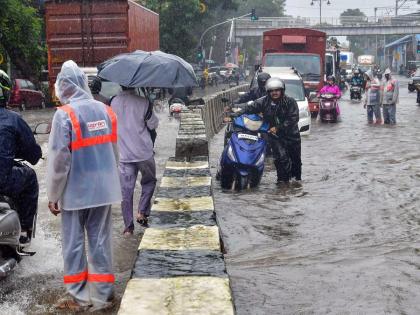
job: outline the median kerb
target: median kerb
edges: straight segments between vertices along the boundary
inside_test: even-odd
[[[119,315],[193,315],[234,315],[234,311],[229,282],[227,278],[212,277],[204,276],[182,276],[180,277],[175,277],[155,279],[151,278],[138,278],[130,280],[120,306]]]
[[[220,251],[220,245],[219,230],[217,226],[211,226],[197,225],[186,228],[176,228],[166,229],[150,228],[146,229],[139,247],[139,250],[201,250]]]
[[[209,168],[209,164],[208,161],[196,161],[192,162],[178,161],[167,161],[166,166],[166,168],[171,169],[188,169],[205,168]]]
[[[199,177],[162,177],[161,183],[160,186],[162,188],[171,188],[188,187],[207,186],[211,186],[211,177],[203,176]]]
[[[203,197],[181,198],[177,199],[165,198],[155,198],[154,204],[152,206],[152,211],[170,211],[174,212],[193,211],[206,211],[210,210],[214,211],[214,204],[212,196],[205,196]]]

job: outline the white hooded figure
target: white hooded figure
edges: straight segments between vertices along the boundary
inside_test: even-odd
[[[399,101],[399,85],[398,81],[393,78],[391,74],[391,69],[387,68],[384,73],[383,99],[382,101],[384,122],[386,124],[396,124],[396,106]]]
[[[382,100],[382,88],[380,80],[374,76],[372,71],[368,70],[365,74],[366,78],[366,88],[365,86],[366,91],[364,101],[364,107],[367,108],[367,115],[368,123],[373,123],[373,116],[375,114],[376,124],[382,124],[381,110],[380,108]]]
[[[58,108],[53,118],[48,150],[47,189],[50,211],[55,215],[62,213],[62,247],[64,262],[64,280],[69,294],[57,303],[57,308],[67,310],[82,310],[93,305],[93,309],[102,309],[110,306],[109,300],[113,293],[114,276],[112,272],[111,229],[111,204],[121,202],[121,192],[116,159],[117,123],[116,116],[109,107],[100,102],[94,100],[89,89],[86,74],[72,61],[67,61],[63,65],[55,84],[56,94],[64,106]],[[84,247],[85,233],[87,235],[89,263]]]

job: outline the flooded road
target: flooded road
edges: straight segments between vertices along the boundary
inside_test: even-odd
[[[53,304],[65,293],[62,277],[63,273],[63,261],[61,253],[61,238],[60,234],[61,218],[52,216],[47,206],[48,202],[46,194],[46,160],[41,160],[34,168],[37,173],[40,189],[39,195],[37,229],[36,236],[28,250],[37,252],[35,256],[23,259],[12,275],[0,282],[0,315],[43,314],[56,314]],[[122,234],[124,228],[120,206],[113,206],[113,249],[114,269],[116,280],[115,287],[117,305],[107,313],[103,312],[100,314],[116,314],[123,293],[130,276],[132,267],[137,253],[138,245],[144,230],[136,223],[134,237],[124,238]],[[168,117],[168,107],[166,103],[157,114],[160,120],[160,126],[155,148],[155,155],[158,181],[162,176],[165,164],[168,158],[175,155],[175,141],[179,124],[178,120]],[[23,117],[32,128],[39,122],[50,122],[54,113],[54,109],[46,109],[44,110],[29,110],[21,113]],[[203,90],[197,88],[194,92],[194,97],[202,97],[228,87],[220,84],[218,87],[210,87]],[[37,142],[41,145],[43,156],[47,159],[47,149],[48,135],[35,135]],[[140,191],[136,191],[134,201],[134,208],[136,209],[140,195]],[[140,174],[136,188],[140,187]]]
[[[38,209],[37,234],[28,250],[37,252],[35,256],[23,259],[16,270],[11,276],[0,282],[0,315],[41,314],[57,314],[53,305],[64,292],[64,286],[62,281],[63,271],[63,261],[61,253],[61,239],[60,232],[61,218],[54,216],[48,211],[45,180],[46,172],[46,161],[42,160],[34,167],[37,173],[40,187]],[[130,275],[136,254],[138,245],[144,230],[136,223],[134,236],[125,239],[122,235],[124,227],[120,206],[113,206],[113,249],[114,269],[116,280],[115,284],[117,305],[107,313],[102,312],[101,314],[116,314],[119,303]],[[177,120],[168,118],[167,107],[163,112],[158,113],[161,128],[158,129],[158,136],[156,141],[155,154],[158,178],[161,178],[167,158],[173,156],[175,151],[175,139],[179,124]],[[54,113],[54,109],[34,110],[23,112],[23,117],[31,127],[40,122],[50,122]],[[42,148],[43,156],[47,158],[47,135],[37,135],[36,139]],[[134,208],[136,209],[140,195],[139,191],[135,192]],[[139,188],[141,175],[136,186]]]
[[[302,139],[303,183],[279,190],[275,185],[275,171],[266,172],[259,187],[255,190],[239,193],[221,192],[218,182],[214,182],[216,209],[226,251],[225,257],[238,315],[287,314],[420,314],[420,107],[415,104],[415,94],[407,91],[407,78],[400,81],[400,104],[397,108],[397,127],[368,125],[365,111],[360,103],[350,103],[348,93],[341,100],[342,122],[335,124],[323,124],[313,120],[311,135]],[[223,131],[213,139],[210,150],[213,176],[223,146]]]

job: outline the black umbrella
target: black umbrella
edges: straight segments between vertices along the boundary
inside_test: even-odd
[[[181,58],[175,55],[165,53],[158,51],[148,52],[137,50],[138,51],[118,55],[102,63],[98,68],[98,76],[106,80],[114,82],[127,87],[155,87],[162,88],[189,87],[197,85],[197,80],[192,66],[187,62]]]

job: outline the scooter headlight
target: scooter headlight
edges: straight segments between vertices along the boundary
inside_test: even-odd
[[[256,166],[260,166],[264,161],[265,157],[265,155],[263,152],[258,160],[257,159]]]
[[[227,152],[228,157],[232,160],[232,161],[237,162],[235,155],[233,151],[233,150],[232,146],[229,146]]]

